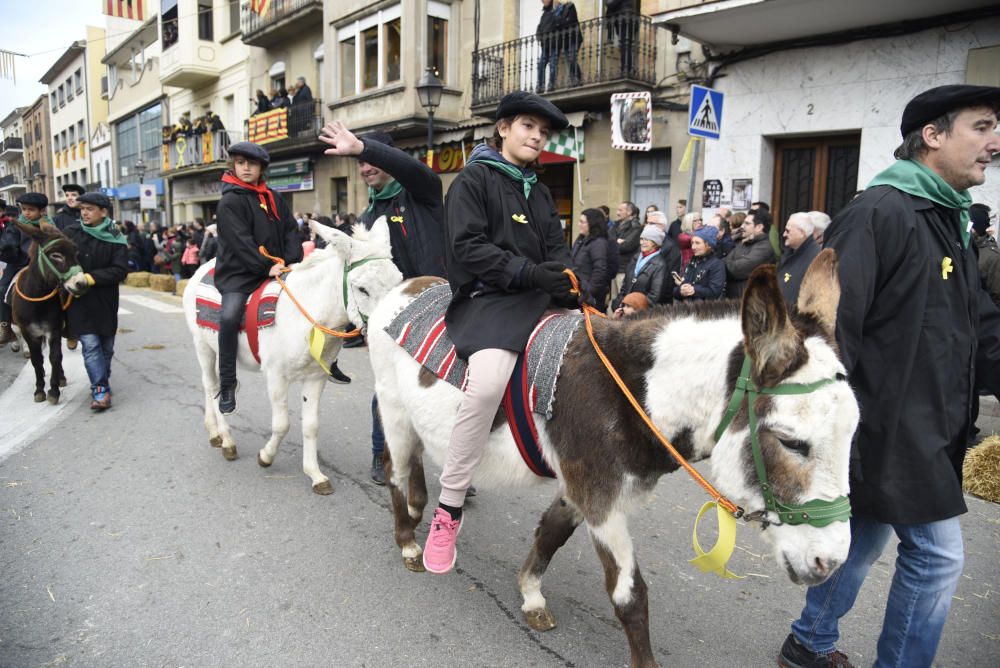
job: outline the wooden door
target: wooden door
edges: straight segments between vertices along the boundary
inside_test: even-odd
[[[832,217],[849,202],[856,190],[860,148],[860,134],[777,140],[776,147],[774,200],[771,204],[772,213],[782,232],[786,218],[794,212],[817,210],[825,212]]]

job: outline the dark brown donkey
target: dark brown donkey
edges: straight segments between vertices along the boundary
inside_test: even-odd
[[[36,377],[34,400],[39,403],[47,398],[50,404],[59,403],[60,387],[65,387],[66,381],[62,366],[62,348],[63,304],[68,303],[69,296],[62,284],[67,278],[79,270],[76,246],[54,226],[42,220],[38,227],[17,223],[20,230],[34,240],[30,250],[30,264],[15,279],[11,297],[13,319],[27,345]],[[49,346],[50,376],[50,389],[45,393],[43,345],[47,340]]]

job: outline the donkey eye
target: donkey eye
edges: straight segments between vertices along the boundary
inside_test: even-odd
[[[810,445],[806,442],[794,439],[784,439],[778,438],[779,442],[787,449],[802,455],[804,456],[808,456],[810,449]]]
[[[363,287],[359,287],[358,290],[362,294],[367,297],[370,296],[369,293],[367,289]]]

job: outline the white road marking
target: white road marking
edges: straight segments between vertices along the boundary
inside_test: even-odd
[[[119,296],[122,301],[126,301],[136,305],[142,306],[162,313],[174,314],[184,312],[182,307],[169,304],[156,299],[139,295],[123,294]]]
[[[131,315],[133,311],[130,311],[121,307],[119,307],[118,311],[118,315]]]
[[[63,368],[67,381],[67,386],[61,389],[59,404],[52,406],[47,401],[38,403],[33,402],[35,374],[31,363],[27,361],[15,380],[0,396],[0,444],[0,462],[14,454],[52,428],[79,406],[81,397],[89,396],[90,384],[80,351],[69,351],[64,347]],[[49,365],[47,355],[45,360],[46,378],[46,390],[48,386]]]

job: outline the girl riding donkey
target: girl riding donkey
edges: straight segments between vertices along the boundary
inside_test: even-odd
[[[285,268],[262,255],[258,248],[262,245],[270,256],[281,258],[286,265],[301,261],[303,254],[297,224],[284,200],[266,185],[263,174],[271,159],[265,149],[251,142],[239,142],[229,146],[230,168],[223,176],[223,195],[217,210],[219,246],[215,269],[215,285],[221,295],[221,309],[218,335],[220,392],[218,398],[218,410],[225,415],[235,413],[237,384],[236,369],[240,324],[248,297],[265,280],[282,272]]]
[[[567,307],[579,306],[565,269],[571,262],[551,195],[532,170],[552,130],[563,130],[568,123],[563,113],[541,96],[517,91],[501,99],[492,146],[478,145],[449,191],[446,200],[448,274],[453,294],[444,322],[459,356],[468,360],[468,382],[448,448],[448,454],[440,480],[442,489],[423,555],[424,568],[434,573],[447,573],[456,561],[456,538],[462,522],[462,508],[475,469],[484,452],[491,425],[516,362],[540,316],[554,304]]]

